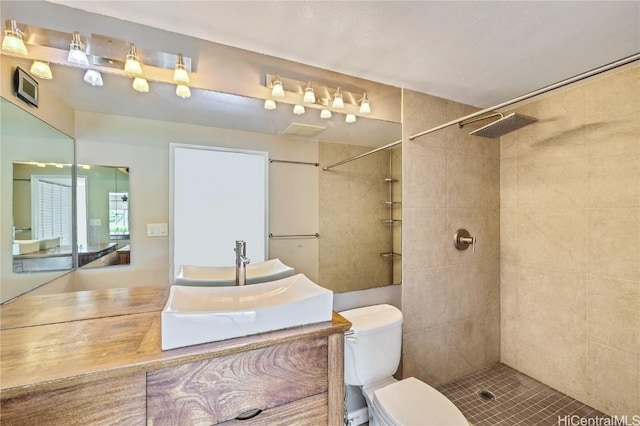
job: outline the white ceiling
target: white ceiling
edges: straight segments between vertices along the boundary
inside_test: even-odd
[[[574,75],[640,52],[640,1],[634,1],[279,1],[100,1],[54,0],[54,2],[96,13],[315,66],[378,82],[431,94],[480,107],[488,107]]]

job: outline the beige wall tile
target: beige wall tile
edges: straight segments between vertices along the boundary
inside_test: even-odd
[[[409,282],[414,285],[403,285],[403,301],[402,308],[404,316],[403,330],[407,333],[411,333],[446,324],[450,321],[447,300],[447,277],[446,268],[425,269],[421,268],[405,268],[404,275],[405,282]]]
[[[640,281],[640,240],[639,236],[640,220],[640,208],[621,208],[619,209],[594,209],[589,211],[589,273],[621,279],[636,281]]]
[[[624,281],[593,275],[587,275],[587,325],[590,340],[608,346],[625,351],[640,354],[640,283],[631,281]]]
[[[514,261],[518,259],[519,248],[518,244],[517,221],[518,214],[516,209],[500,209],[500,258],[502,261],[507,260],[512,260]]]
[[[403,170],[403,206],[409,208],[447,208],[447,159],[445,151],[431,149],[419,142],[410,142],[403,148],[406,157]]]
[[[634,67],[598,80],[586,86],[586,94],[587,116],[590,122],[595,122],[608,121],[622,119],[637,118],[640,111],[640,67]]]
[[[568,272],[562,269],[543,268],[520,264],[518,268],[517,283],[517,290],[518,316],[526,320],[536,321],[551,327],[557,327],[569,330],[577,337],[584,339],[586,331],[586,293],[585,274]]]
[[[403,257],[405,267],[420,267],[427,269],[436,267],[445,266],[447,261],[446,256],[447,244],[452,244],[452,237],[447,229],[447,213],[446,209],[425,209],[405,208],[403,212]]]
[[[587,226],[587,214],[585,210],[573,209],[551,209],[547,210],[517,210],[517,258],[518,262],[573,271],[584,271],[586,266],[587,242],[586,230]]]
[[[494,317],[479,316],[466,320],[453,323],[447,326],[447,374],[449,380],[460,377],[483,368],[489,364],[488,355],[489,341],[495,341],[495,335],[489,332],[490,327],[486,326],[492,320],[499,323],[498,318]],[[499,349],[499,343],[495,344]]]
[[[554,140],[549,142],[550,146],[525,155],[519,155],[517,159],[517,208],[524,208],[568,208],[579,208],[586,207],[587,183],[587,154],[585,140],[580,138],[577,143],[569,142],[568,146],[563,146],[563,142]]]
[[[403,333],[403,350],[402,354],[403,362],[403,377],[415,377],[432,386],[436,386],[447,382],[447,336],[446,327],[442,326],[410,333]]]
[[[515,345],[518,345],[517,351],[517,369],[572,397],[582,401],[586,400],[586,339],[575,334],[572,330],[551,326],[535,321],[523,319],[517,322]]]
[[[457,125],[451,126],[444,130],[446,136],[447,150],[451,152],[457,152],[499,158],[500,152],[500,140],[468,135],[470,132],[489,123],[497,118],[493,118],[466,125],[461,130]],[[447,122],[475,113],[479,109],[471,106],[449,101],[447,104]]]
[[[499,186],[499,175],[497,175],[497,181],[493,181],[492,177],[486,157],[455,152],[447,152],[447,186],[448,208],[486,208],[497,207],[498,201],[493,199],[494,194],[492,189],[492,185]]]
[[[500,159],[500,209],[513,209],[517,208],[517,190],[518,186],[517,175],[517,159],[514,157]]]
[[[640,207],[640,183],[640,146],[639,142],[640,126],[640,113],[635,120],[630,120],[600,123],[591,125],[588,132],[588,200],[590,207]]]
[[[500,158],[503,159],[514,157],[517,155],[517,131],[508,134],[500,138]]]
[[[518,267],[517,263],[505,260],[500,260],[500,312],[503,319],[507,318],[510,319],[518,316],[519,311],[518,306],[517,292],[518,286]]]
[[[403,139],[405,137],[404,150],[412,144],[419,144],[424,147],[437,148],[435,149],[446,150],[446,135],[443,131],[436,132],[423,136],[416,140],[412,141],[406,141],[408,137],[440,125],[446,122],[447,107],[448,101],[444,99],[405,89],[403,89]]]
[[[450,322],[458,321],[480,316],[499,311],[500,307],[500,271],[498,262],[479,262],[468,264],[451,266],[447,267],[447,284],[446,289],[447,299],[446,303]]]
[[[640,380],[638,364],[638,354],[629,353],[598,344],[590,341],[589,343],[587,372],[588,376],[587,399],[588,404],[608,414],[620,416],[624,415],[631,416],[640,414],[640,403],[639,384]]]

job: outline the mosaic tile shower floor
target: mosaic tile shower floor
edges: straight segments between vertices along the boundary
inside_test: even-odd
[[[608,416],[558,391],[553,389],[522,373],[503,364],[499,363],[439,387],[440,391],[456,405],[473,426],[555,426],[572,425],[571,419],[599,419],[604,423],[592,423],[595,424],[616,424],[604,422]],[[485,389],[495,395],[495,400],[484,400],[478,393]]]

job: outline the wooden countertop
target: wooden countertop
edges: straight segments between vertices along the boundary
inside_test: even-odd
[[[8,327],[0,331],[0,397],[11,398],[34,392],[54,390],[85,383],[174,366],[307,338],[326,336],[347,331],[351,324],[335,312],[331,321],[239,338],[164,351],[161,350],[161,312],[167,297],[168,286],[159,286],[83,292],[83,296],[73,293],[45,296],[25,296],[23,301],[17,300],[15,310],[4,316],[11,304],[2,307],[3,324],[13,324],[13,328]],[[43,323],[44,316],[29,322],[28,317],[51,307],[53,302],[66,306],[59,309],[52,323]],[[122,299],[109,300],[109,296],[121,295]],[[149,310],[140,314],[136,309]]]

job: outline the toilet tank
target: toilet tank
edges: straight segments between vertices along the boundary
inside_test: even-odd
[[[390,305],[383,304],[359,308],[340,312],[341,315],[352,323],[351,331],[345,337],[345,384],[357,386],[365,386],[392,376],[398,368],[401,354],[402,326],[402,314],[400,310]]]

